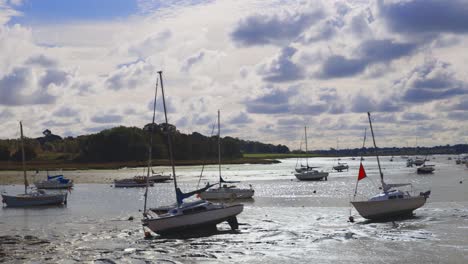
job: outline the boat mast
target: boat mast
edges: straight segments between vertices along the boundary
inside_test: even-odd
[[[366,139],[367,132],[367,128],[365,128],[365,131],[363,140],[363,144],[362,149],[364,150]],[[356,183],[354,195],[354,199],[356,197],[357,193],[357,189],[359,181],[359,177]],[[362,164],[363,158],[363,154],[364,154],[362,150],[361,154],[360,163],[360,167]]]
[[[377,150],[377,148],[374,134],[371,119],[371,115],[369,111],[368,113],[368,117],[370,125],[371,131],[372,136],[373,140],[374,147],[376,151],[376,155],[379,171],[381,179],[382,187],[385,192],[386,190],[385,185],[383,177],[383,174],[381,168],[379,157]]]
[[[28,184],[27,177],[26,169],[25,158],[24,144],[23,131],[22,123],[20,120],[20,132],[21,142],[22,160],[22,165],[24,177],[25,193],[26,195],[27,193],[27,188]]]
[[[158,80],[157,78],[156,82],[154,99],[153,106],[153,114],[152,121],[150,129],[150,138],[148,154],[147,176],[146,183],[146,188],[144,196],[145,197],[143,213],[146,214],[147,199],[149,182],[150,173],[150,169],[152,164],[152,151],[153,137],[155,122],[156,102],[157,96]]]
[[[307,130],[305,125],[304,129],[305,135],[305,142],[306,158],[306,164],[307,168],[309,168],[308,161],[308,154],[307,156],[308,152],[307,137]]]
[[[220,110],[218,110],[218,154],[219,172],[219,188],[221,188],[221,149],[220,132]]]
[[[165,101],[165,97],[163,83],[162,75],[162,71],[158,71],[158,72],[160,79],[162,96],[164,113],[165,119],[165,127],[167,136],[169,152],[169,156],[173,174],[174,188],[177,195],[177,188],[178,190],[177,184],[175,168],[173,156],[173,151],[172,146],[171,135],[170,137],[171,132],[168,127],[169,125],[167,115],[167,111]]]

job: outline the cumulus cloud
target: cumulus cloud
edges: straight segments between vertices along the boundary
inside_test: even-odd
[[[13,106],[17,105],[50,104],[55,102],[56,96],[51,95],[48,91],[46,86],[42,83],[37,82],[38,77],[35,71],[29,68],[21,67],[13,68],[13,71],[3,77],[0,81],[0,104]],[[28,94],[26,94],[27,90],[33,90]]]
[[[409,102],[422,103],[449,98],[460,95],[468,94],[468,84],[457,79],[454,72],[451,69],[449,64],[436,60],[430,60],[423,65],[415,68],[402,82],[404,91],[403,100]]]
[[[103,114],[101,115],[97,115],[92,117],[91,120],[92,122],[99,123],[120,123],[123,119],[124,118],[120,115],[112,114]]]
[[[53,112],[53,116],[58,117],[72,117],[77,116],[79,115],[79,111],[76,109],[67,106],[63,106]]]
[[[408,34],[435,33],[468,33],[468,10],[466,0],[453,0],[449,1],[431,0],[394,1],[388,1],[378,0],[378,7],[379,11],[389,28],[393,31]]]
[[[301,33],[313,24],[320,20],[324,17],[324,13],[320,10],[309,12],[285,12],[281,14],[267,15],[260,14],[256,15],[253,15],[241,20],[231,34],[231,37],[234,42],[241,46],[265,45],[269,44],[274,45],[281,45],[288,44],[299,37]]]
[[[380,39],[378,40],[368,40],[363,42],[352,54],[356,54],[356,58],[347,58],[341,55],[335,55],[328,57],[325,61],[319,74],[319,77],[326,79],[333,78],[348,77],[356,75],[361,73],[369,66],[376,63],[388,63],[396,59],[412,54],[418,46],[416,43],[402,43],[389,39]]]
[[[136,60],[138,61],[126,64],[122,64],[118,69],[109,75],[105,82],[108,88],[114,90],[130,89],[134,89],[138,86],[146,82],[154,71],[153,66],[141,60]]]
[[[267,64],[261,65],[259,69],[259,73],[263,75],[263,79],[268,82],[284,82],[298,80],[304,78],[304,73],[303,69],[292,61],[292,57],[298,50],[290,46],[282,49],[278,57],[274,58],[271,62]]]
[[[195,64],[200,63],[198,62],[202,61],[205,56],[205,52],[204,51],[200,51],[195,55],[192,56],[187,59],[182,67],[182,71],[186,72],[190,71],[191,67]]]
[[[249,100],[246,102],[247,110],[250,113],[272,114],[279,113],[284,113],[288,112],[289,108],[289,97],[296,95],[297,93],[294,89],[285,90],[285,91],[278,89],[272,89],[271,91],[254,99]]]
[[[242,112],[228,120],[230,121],[227,122],[230,124],[244,124],[251,123],[254,121],[244,112]]]

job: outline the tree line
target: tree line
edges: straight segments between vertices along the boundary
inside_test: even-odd
[[[26,160],[42,158],[80,162],[108,162],[143,161],[148,159],[149,141],[151,133],[153,133],[152,154],[153,159],[169,159],[167,145],[167,133],[171,133],[175,160],[193,160],[216,159],[218,155],[218,147],[217,136],[206,136],[196,132],[189,134],[180,133],[174,125],[156,124],[147,124],[142,128],[121,126],[107,129],[95,134],[61,138],[47,129],[44,132],[44,137],[36,138],[25,138],[25,146]],[[228,136],[221,138],[221,154],[223,159],[230,159],[241,158],[243,153],[289,153],[287,146],[267,144],[253,141],[246,141]],[[0,140],[0,160],[21,161],[20,139]]]

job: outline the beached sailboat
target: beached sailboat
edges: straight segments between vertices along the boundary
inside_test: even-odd
[[[323,180],[327,180],[329,174],[328,172],[320,171],[316,170],[317,167],[313,167],[309,166],[308,161],[308,157],[306,156],[306,167],[301,166],[299,171],[297,167],[296,170],[297,173],[293,174],[297,177],[296,178],[302,181],[312,181]],[[307,148],[307,129],[308,128],[304,127],[305,139],[305,143],[306,155],[307,153],[308,149]]]
[[[24,185],[25,189],[24,194],[13,195],[3,194],[2,192],[2,202],[6,204],[7,207],[25,207],[29,206],[52,205],[58,205],[67,203],[67,192],[52,193],[48,193],[43,190],[29,191],[28,193],[28,185],[25,159],[24,144],[22,123],[20,122],[21,145],[22,157],[22,164],[24,179]]]
[[[338,158],[337,161],[337,165],[333,166],[333,169],[337,171],[338,172],[342,172],[343,170],[347,170],[349,169],[349,165],[348,164],[344,162],[340,162],[341,160],[341,158]],[[339,150],[338,144],[337,142],[337,155],[338,153],[338,148]]]
[[[230,185],[227,184],[232,183],[239,183],[239,181],[226,181],[222,178],[221,173],[221,151],[220,128],[220,111],[218,109],[218,156],[219,178],[219,184],[217,188],[211,188],[201,193],[200,194],[200,198],[208,200],[226,200],[231,199],[229,200],[240,199],[250,199],[254,194],[254,190],[252,187],[248,188],[236,188],[236,186]]]
[[[166,130],[168,148],[176,197],[176,205],[167,207],[167,212],[158,214],[151,210],[146,210],[147,200],[147,189],[145,193],[145,199],[142,222],[143,226],[160,235],[181,234],[208,229],[216,229],[216,225],[226,220],[232,229],[238,229],[238,224],[236,216],[243,211],[243,204],[238,204],[230,205],[213,203],[203,200],[192,202],[184,202],[185,199],[202,192],[212,186],[208,185],[201,189],[187,193],[183,193],[178,186],[173,155],[171,134],[171,130]],[[159,79],[161,83],[161,90],[165,121],[166,127],[168,127],[168,121],[165,101],[162,71],[158,71]],[[157,84],[156,88],[153,113],[153,124],[154,119],[157,90]]]
[[[425,192],[418,195],[412,195],[407,191],[402,191],[395,188],[412,185],[410,183],[394,184],[385,184],[378,154],[376,153],[383,193],[378,194],[366,201],[352,201],[351,203],[361,216],[367,219],[376,220],[386,220],[401,216],[412,215],[413,211],[423,206],[430,194],[430,191]],[[371,119],[370,113],[368,113],[369,122],[373,139],[374,146],[377,150]],[[358,181],[366,177],[364,169],[361,163]],[[357,183],[356,185],[356,191],[357,189]]]

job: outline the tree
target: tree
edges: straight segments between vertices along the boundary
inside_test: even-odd
[[[33,147],[29,145],[25,145],[24,148],[25,156],[25,160],[28,161],[34,159],[37,155]],[[19,148],[11,157],[12,160],[15,161],[22,161],[22,155],[21,148]]]
[[[0,145],[0,161],[4,161],[9,160],[10,156],[10,151],[8,147],[4,145]]]

